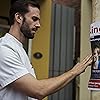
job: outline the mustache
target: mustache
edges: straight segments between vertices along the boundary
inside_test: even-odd
[[[39,28],[31,28],[33,29],[31,30],[36,32],[38,29]]]

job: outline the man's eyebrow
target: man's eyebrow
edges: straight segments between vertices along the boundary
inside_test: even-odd
[[[34,19],[39,20],[40,20],[40,18],[36,16],[32,16],[32,19],[36,18]]]

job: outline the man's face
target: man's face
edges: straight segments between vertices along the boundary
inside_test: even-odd
[[[29,6],[29,12],[24,15],[26,16],[24,16],[22,24],[20,30],[24,35],[25,37],[29,39],[33,39],[34,37],[34,35],[38,29],[39,27],[40,29],[40,10],[38,8]]]

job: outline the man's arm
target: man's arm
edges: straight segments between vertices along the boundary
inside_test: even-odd
[[[36,98],[40,100],[49,95],[59,90],[68,84],[71,80],[84,71],[89,64],[91,64],[92,60],[92,56],[90,55],[88,56],[79,63],[75,65],[72,69],[59,76],[47,79],[39,80],[35,79],[34,77],[29,74],[27,74],[22,77],[18,79],[10,85],[13,87],[13,88],[24,93],[29,96]]]

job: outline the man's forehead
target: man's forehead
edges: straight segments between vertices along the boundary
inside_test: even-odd
[[[29,8],[29,12],[27,14],[29,15],[36,16],[40,18],[40,11],[37,7],[33,7],[29,6],[28,10]]]
[[[29,6],[29,8],[28,6],[29,12],[36,12],[40,14],[40,10],[36,7]]]

